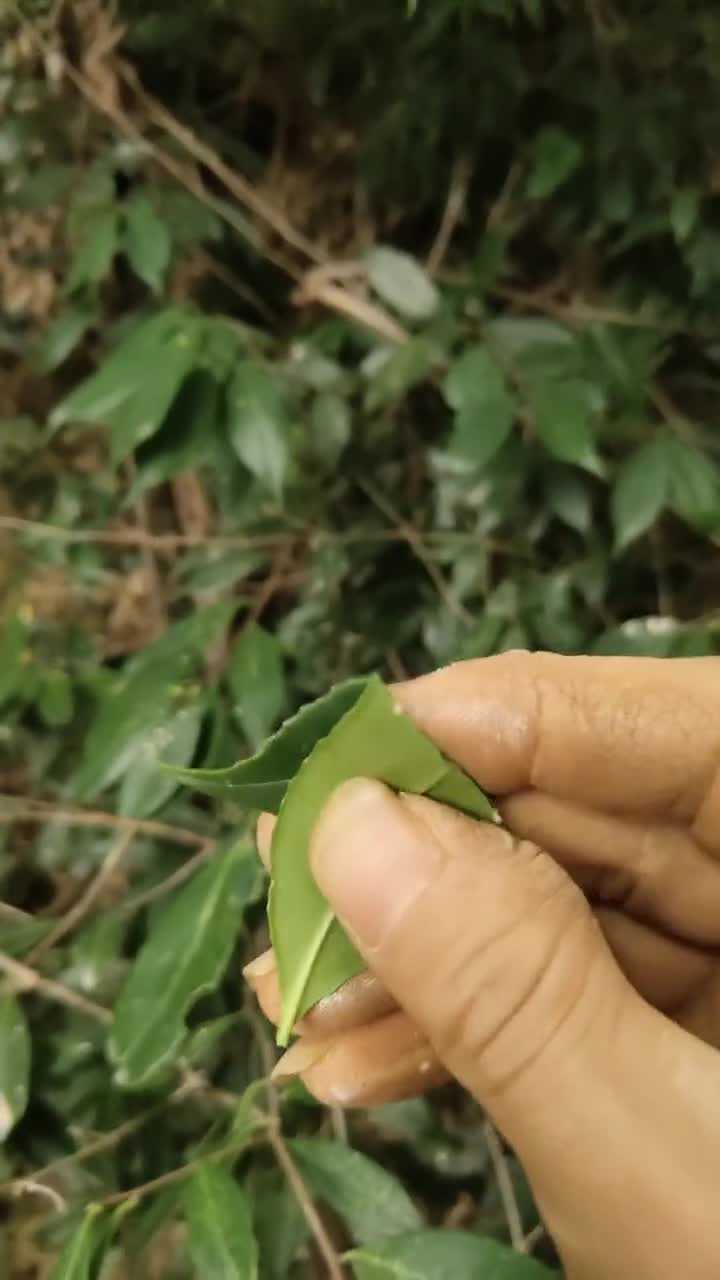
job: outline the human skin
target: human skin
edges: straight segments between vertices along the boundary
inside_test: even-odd
[[[504,828],[474,821],[422,797],[396,796],[376,781],[349,781],[333,795],[314,832],[312,855],[315,878],[367,962],[368,970],[310,1012],[298,1029],[299,1038],[279,1065],[279,1076],[300,1075],[318,1099],[341,1106],[365,1106],[413,1095],[454,1076],[478,1099],[521,1159],[571,1280],[709,1280],[720,1275],[720,1051],[720,660],[605,659],[514,653],[448,668],[394,688],[394,697],[438,745],[496,799]],[[247,977],[268,1016],[277,1020],[279,1001],[274,960],[269,952],[248,968]],[[259,823],[260,852],[267,861],[273,819]]]

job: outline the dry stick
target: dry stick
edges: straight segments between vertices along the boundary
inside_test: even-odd
[[[213,839],[192,830],[149,819],[135,819],[101,811],[77,809],[55,805],[51,802],[35,800],[24,803],[15,797],[0,794],[0,824],[19,821],[48,824],[55,822],[71,826],[95,828],[110,828],[142,834],[186,846],[207,850],[213,843]]]
[[[119,906],[118,910],[121,915],[130,915],[154,903],[184,884],[192,875],[209,861],[215,851],[215,842],[209,842],[207,849],[202,849],[174,872],[158,884],[147,890],[132,896]]]
[[[262,1057],[267,1080],[267,1095],[270,1114],[268,1123],[267,1138],[314,1239],[319,1253],[325,1263],[329,1280],[345,1280],[345,1271],[311,1195],[291,1155],[284,1138],[277,1087],[272,1079],[273,1058],[265,1029],[256,1016],[252,1015],[250,1019]]]
[[[36,964],[47,952],[78,927],[89,913],[130,847],[136,834],[134,828],[127,828],[113,845],[104,859],[99,870],[84,892],[70,908],[28,954],[25,958],[28,965]]]
[[[427,552],[422,535],[416,527],[403,519],[385,496],[379,493],[365,481],[361,481],[360,486],[378,509],[397,524],[398,533],[411,549],[418,561],[422,565],[440,597],[452,615],[467,623],[473,621],[472,616],[448,588],[442,575]]]
[[[54,1002],[76,1010],[105,1025],[111,1024],[113,1014],[107,1009],[87,999],[69,987],[40,975],[32,968],[0,952],[0,972],[4,973],[17,992],[35,992]]]
[[[444,261],[455,231],[464,211],[468,188],[472,172],[471,159],[466,155],[459,155],[454,162],[446,201],[435,239],[426,261],[427,270],[432,275],[436,275]]]
[[[527,1253],[527,1244],[520,1211],[511,1178],[498,1134],[490,1120],[486,1119],[484,1125],[484,1135],[494,1171],[512,1244],[515,1250],[521,1253]]]

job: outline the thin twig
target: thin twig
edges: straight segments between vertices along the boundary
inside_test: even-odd
[[[279,1099],[277,1089],[271,1077],[274,1064],[273,1056],[264,1027],[256,1017],[252,1016],[251,1021],[260,1051],[266,1077],[269,1114],[267,1138],[313,1237],[319,1253],[325,1263],[329,1280],[345,1280],[345,1272],[337,1252],[314,1203],[313,1199],[290,1153],[283,1135]]]
[[[426,266],[429,273],[434,276],[441,268],[459,222],[464,212],[468,189],[472,171],[472,165],[468,155],[464,154],[457,157],[453,165],[448,192],[440,223],[432,246],[426,260]]]
[[[78,927],[90,912],[107,884],[115,872],[132,843],[136,833],[134,828],[130,827],[121,833],[104,859],[96,875],[81,895],[65,914],[36,945],[26,957],[26,963],[30,965],[38,963],[49,951]]]
[[[467,623],[472,621],[472,616],[460,601],[452,593],[433,560],[428,554],[421,532],[414,526],[402,518],[388,499],[365,480],[359,485],[378,509],[397,525],[397,531],[410,548],[433,584],[438,594],[452,615]]]
[[[517,1199],[501,1142],[491,1121],[486,1119],[484,1125],[484,1136],[492,1164],[512,1244],[516,1252],[527,1253],[527,1244],[520,1211]]]
[[[77,809],[55,805],[51,802],[36,800],[25,801],[13,796],[0,795],[0,823],[29,822],[43,824],[57,823],[70,826],[115,829],[134,832],[181,845],[207,850],[213,843],[211,838],[192,830],[149,819],[136,819],[101,811]]]
[[[34,992],[54,1002],[76,1010],[104,1025],[111,1024],[113,1014],[107,1009],[94,1002],[88,1000],[72,989],[60,983],[42,976],[28,966],[0,952],[0,971],[9,979],[12,986],[17,992]]]
[[[208,847],[201,850],[186,861],[174,872],[158,884],[147,890],[132,896],[119,906],[118,910],[121,915],[130,915],[152,904],[166,896],[182,885],[210,860],[214,852],[215,842],[208,842]]]

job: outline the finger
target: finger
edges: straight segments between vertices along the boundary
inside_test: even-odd
[[[421,1094],[447,1081],[449,1076],[424,1036],[402,1012],[395,1013],[365,1026],[356,1027],[341,1036],[324,1039],[304,1039],[297,1041],[279,1062],[273,1078],[284,1079],[300,1074],[307,1088],[321,1102],[346,1108],[378,1106]]]
[[[670,1220],[678,1182],[685,1196],[699,1190],[712,1221],[712,1197],[703,1193],[720,1145],[720,1065],[714,1052],[651,1009],[624,980],[581,893],[554,861],[491,824],[479,824],[421,797],[397,797],[379,783],[360,780],[343,785],[332,798],[315,830],[312,854],[317,882],[365,957],[445,1065],[482,1103],[518,1152],[571,1275],[583,1259],[587,1275],[647,1274],[647,1232],[629,1228],[619,1249],[612,1228],[622,1217],[629,1192],[642,1202],[642,1215],[663,1225],[665,1246],[678,1262],[687,1255],[687,1241]],[[661,1152],[673,1151],[672,1178]]]
[[[606,941],[624,975],[646,1001],[666,1013],[675,1015],[705,983],[716,967],[716,959],[706,952],[660,935],[654,930],[629,918],[623,912],[606,908],[596,909],[595,913]]]
[[[622,813],[696,821],[698,838],[720,852],[720,782],[716,781],[720,746],[720,662],[716,658],[681,660],[570,657],[550,654],[507,653],[493,658],[460,663],[420,679],[395,686],[396,699],[449,757],[461,764],[489,792],[500,795],[532,787],[581,804]]]
[[[258,820],[256,828],[256,839],[259,855],[263,865],[266,871],[270,872],[270,856],[273,830],[277,820],[274,815],[267,813],[262,813]]]
[[[720,945],[720,862],[702,851],[687,831],[677,825],[609,815],[535,791],[525,791],[500,802],[499,809],[506,826],[517,836],[537,843],[570,871],[586,892],[595,899],[622,906],[630,914],[698,945]]]
[[[397,1004],[375,975],[366,970],[351,979],[335,992],[316,1004],[296,1027],[296,1032],[303,1035],[321,1038],[338,1035],[355,1027],[368,1024],[396,1010]],[[281,1001],[278,973],[272,951],[268,951],[244,969],[245,979],[251,987],[265,1016],[276,1025],[280,1019]]]

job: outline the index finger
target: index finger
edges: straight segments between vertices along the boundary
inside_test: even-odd
[[[716,658],[676,659],[572,657],[543,653],[510,652],[496,657],[463,662],[393,688],[397,700],[448,757],[457,762],[491,794],[504,795],[531,788],[611,812],[648,814],[696,823],[697,836],[717,827],[720,814],[720,785],[716,776],[720,754],[720,660]]]

